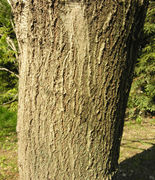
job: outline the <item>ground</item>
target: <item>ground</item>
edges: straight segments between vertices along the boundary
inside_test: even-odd
[[[17,137],[15,132],[6,132],[4,128],[3,130],[0,130],[0,180],[17,180],[18,178],[17,160]]]
[[[142,123],[138,123],[131,121],[127,121],[125,124],[122,142],[121,145],[119,163],[119,170],[117,179],[120,180],[155,180],[155,118],[150,118],[152,119],[145,119]]]
[[[155,180],[155,118],[151,118],[141,122],[127,121],[125,124],[122,142],[120,152],[119,167],[119,171],[117,177],[118,180]],[[12,131],[8,131],[6,128],[0,129],[0,180],[18,180],[17,157],[17,140],[16,133]]]

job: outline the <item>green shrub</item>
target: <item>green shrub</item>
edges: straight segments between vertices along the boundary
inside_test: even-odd
[[[17,117],[17,113],[15,112],[13,112],[9,110],[8,109],[1,106],[0,107],[0,131],[4,130],[5,129],[7,130],[5,131],[11,132],[15,132],[16,130]]]
[[[150,1],[150,5],[148,10],[144,27],[144,35],[142,39],[142,45],[140,53],[135,69],[134,79],[132,85],[128,102],[128,108],[130,116],[139,119],[139,116],[146,115],[155,115],[155,3],[154,1]]]
[[[18,97],[17,97],[18,77],[18,47],[15,33],[13,27],[13,22],[11,10],[10,6],[7,1],[8,0],[1,0],[0,3],[0,105],[8,104],[6,105],[10,107],[10,108],[14,110],[17,109],[17,101]]]

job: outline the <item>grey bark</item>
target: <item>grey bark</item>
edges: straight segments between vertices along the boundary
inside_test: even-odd
[[[117,167],[120,143],[123,129],[125,109],[132,79],[132,75],[138,47],[139,37],[142,29],[146,11],[147,1],[134,0],[122,1],[114,1],[110,0],[96,1],[89,0],[73,1],[44,0],[22,1],[17,0],[12,3],[14,11],[16,30],[20,51],[20,69],[19,94],[18,127],[18,143],[19,171],[21,180],[101,180],[112,179]]]

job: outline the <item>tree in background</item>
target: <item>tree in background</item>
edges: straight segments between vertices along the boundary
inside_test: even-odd
[[[4,105],[12,109],[12,110],[16,110],[17,108],[17,97],[18,67],[18,62],[17,43],[16,38],[13,27],[12,15],[10,6],[6,0],[1,0],[0,3],[0,105]]]
[[[136,116],[137,120],[141,119],[141,115],[155,115],[155,1],[150,0],[150,4],[147,13],[147,14],[144,27],[144,33],[142,39],[142,45],[139,57],[136,65],[134,79],[133,81],[129,99],[128,104],[129,112],[131,113],[130,116],[132,117]]]

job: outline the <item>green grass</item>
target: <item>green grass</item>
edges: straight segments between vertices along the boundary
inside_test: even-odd
[[[17,114],[18,113],[9,111],[8,109],[1,106],[0,107],[0,180],[6,180],[10,179],[14,180],[17,179],[18,170],[17,167],[17,139],[16,128],[17,118]]]

